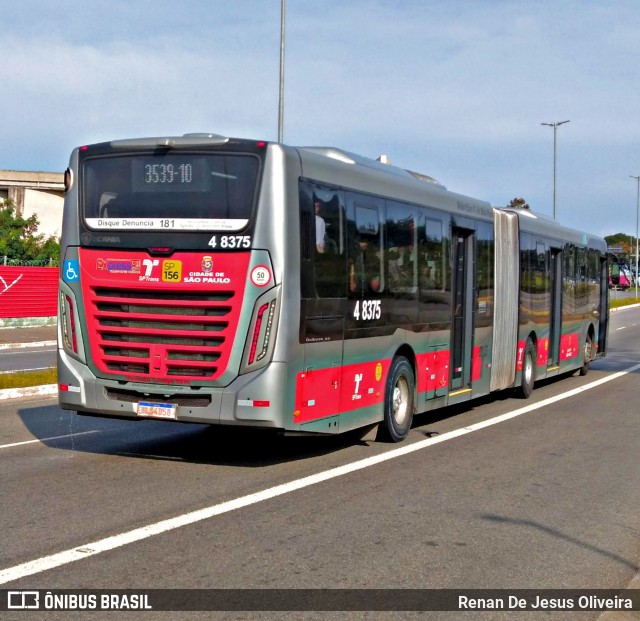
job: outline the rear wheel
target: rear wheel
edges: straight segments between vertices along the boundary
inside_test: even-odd
[[[530,397],[534,389],[535,377],[535,365],[537,357],[535,346],[531,338],[528,338],[525,347],[522,365],[522,377],[520,391],[522,397],[526,399]]]
[[[402,356],[398,356],[393,360],[387,379],[384,406],[384,420],[379,431],[378,438],[395,442],[400,442],[406,438],[410,430],[413,418],[414,408],[415,381],[413,369],[408,360]]]

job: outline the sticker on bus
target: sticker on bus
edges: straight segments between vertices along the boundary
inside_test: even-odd
[[[256,286],[263,287],[270,283],[271,277],[271,273],[268,267],[263,265],[260,265],[253,268],[250,275],[252,283]]]
[[[75,282],[79,281],[80,277],[79,260],[65,260],[64,265],[63,276],[64,282]]]
[[[237,231],[243,229],[248,223],[248,219],[214,219],[192,218],[162,218],[144,217],[122,218],[106,217],[102,218],[87,218],[86,221],[89,227],[95,230],[156,230],[160,231],[167,230],[214,231]]]

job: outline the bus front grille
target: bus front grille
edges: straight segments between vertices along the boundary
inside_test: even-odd
[[[225,371],[238,317],[233,304],[235,291],[207,291],[173,292],[159,288],[131,289],[125,288],[89,287],[89,304],[92,329],[90,335],[94,361],[102,373],[122,375],[129,381],[164,381],[178,382],[183,379],[189,382],[196,380],[214,381]]]

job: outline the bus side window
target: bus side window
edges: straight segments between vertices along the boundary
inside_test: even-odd
[[[477,267],[476,286],[476,310],[475,323],[476,327],[490,326],[493,319],[494,295],[494,237],[492,224],[479,221],[476,225],[476,263]],[[546,265],[548,265],[547,259],[545,258]],[[546,278],[548,281],[548,269]]]
[[[566,243],[564,247],[564,259],[563,292],[562,300],[563,310],[563,321],[570,321],[575,313],[576,279],[576,262],[575,258],[576,250],[576,246],[570,243]]]
[[[451,267],[449,261],[450,240],[443,231],[449,230],[448,221],[444,215],[440,218],[436,213],[421,209],[418,220],[418,249],[419,321],[435,326],[442,327],[446,326],[450,320],[451,312]]]
[[[307,299],[317,297],[315,290],[314,265],[313,259],[314,251],[314,241],[315,237],[311,188],[308,183],[301,181],[299,185],[300,231],[300,275],[301,299]]]
[[[319,186],[315,187],[313,194],[314,214],[314,230],[315,250],[314,254],[315,270],[315,284],[317,295],[322,298],[336,298],[345,297],[346,269],[346,257],[343,231],[345,227],[344,202],[341,191]]]
[[[344,228],[344,214],[343,203],[340,192],[317,187],[313,194],[313,199],[315,219],[315,235],[316,251],[321,254],[344,254],[344,244],[341,240],[341,232]]]
[[[301,237],[301,293],[303,298],[340,298],[346,296],[346,257],[343,233],[345,227],[344,204],[342,192],[313,183],[301,179],[299,189]]]
[[[420,241],[420,276],[419,281],[421,291],[438,290],[445,290],[445,279],[446,265],[448,253],[443,244],[443,232],[442,222],[436,219],[426,218]]]
[[[389,290],[394,293],[399,293],[407,295],[414,295],[417,291],[418,276],[415,215],[414,208],[409,205],[387,201],[386,241],[385,248],[385,256],[389,281]]]
[[[371,297],[375,297],[385,289],[384,275],[382,267],[383,263],[381,239],[380,213],[384,204],[382,200],[374,197],[348,193],[348,213],[347,244],[349,256],[348,263],[348,289],[349,297],[365,299]]]

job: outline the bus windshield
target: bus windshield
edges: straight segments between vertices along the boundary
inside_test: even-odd
[[[257,157],[247,154],[216,154],[161,152],[155,151],[145,154],[139,154],[89,157],[84,160],[81,170],[82,202],[85,221],[89,228],[96,230],[138,229],[161,230],[168,228],[175,230],[241,230],[248,224],[255,196],[260,161]]]

